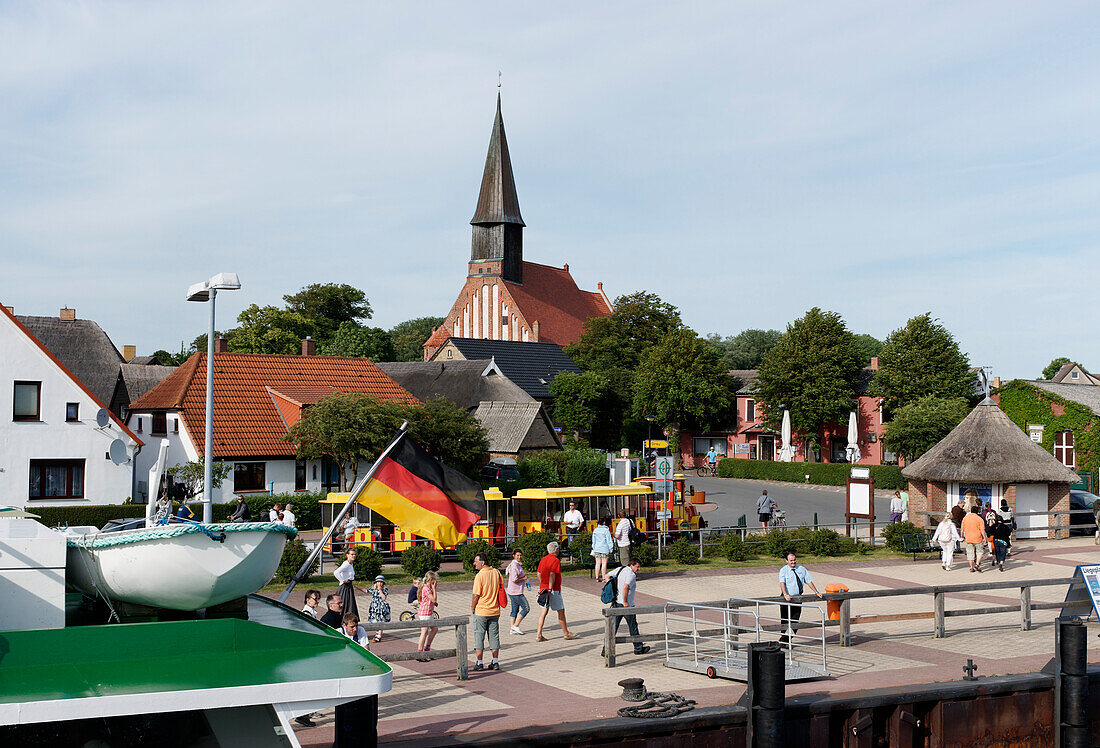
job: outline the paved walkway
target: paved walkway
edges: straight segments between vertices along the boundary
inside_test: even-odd
[[[705,706],[734,703],[744,690],[741,683],[665,668],[661,646],[644,656],[631,655],[629,645],[620,645],[617,668],[606,669],[600,656],[603,626],[598,582],[582,577],[566,577],[564,587],[570,627],[581,638],[566,643],[548,618],[545,643],[534,642],[535,615],[523,623],[526,636],[507,635],[507,622],[502,626],[501,672],[471,672],[469,681],[456,681],[454,660],[395,664],[393,690],[379,699],[380,740],[384,742],[593,719],[614,714],[621,705],[619,679],[642,676],[650,690],[677,692]],[[1019,631],[1019,612],[947,619],[947,638],[932,639],[930,619],[853,625],[853,647],[838,646],[836,628],[829,629],[828,662],[831,678],[789,684],[788,694],[830,693],[958,679],[967,658],[974,658],[980,676],[1036,671],[1052,657],[1054,610],[1033,612],[1033,631]],[[848,562],[818,565],[810,569],[820,590],[829,582],[843,583],[853,590],[884,589],[939,584],[1045,579],[1071,576],[1077,563],[1095,563],[1100,552],[1089,537],[1061,541],[1020,541],[1003,574],[988,567],[981,575],[969,573],[963,558],[957,554],[955,569],[944,573],[937,559]],[[640,576],[636,605],[777,595],[779,562],[772,568],[723,570],[711,569]],[[931,611],[931,595],[852,601],[852,615]],[[947,610],[1018,604],[1018,593],[1012,589],[949,598]],[[441,616],[467,614],[470,603],[469,582],[440,585]],[[334,736],[332,711],[320,714],[317,727],[298,731],[303,746],[329,746]],[[415,640],[389,635],[372,649],[379,654],[415,649]],[[1032,602],[1062,601],[1065,587],[1034,588]],[[663,618],[656,614],[639,619],[643,634],[663,631]],[[453,632],[442,629],[437,639],[437,649],[453,647]],[[1090,662],[1100,662],[1100,654],[1090,636]],[[393,597],[403,599],[406,589],[395,590]]]

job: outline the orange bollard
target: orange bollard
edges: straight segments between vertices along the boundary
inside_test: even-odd
[[[840,616],[840,609],[841,601],[835,600],[827,600],[827,614],[829,620],[839,620]],[[843,584],[837,583],[831,583],[826,585],[825,592],[828,593],[846,592],[850,589]]]

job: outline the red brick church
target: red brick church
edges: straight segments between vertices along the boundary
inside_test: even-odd
[[[477,207],[472,221],[472,247],[466,282],[443,324],[435,329],[425,345],[425,360],[429,360],[450,337],[567,345],[580,338],[586,319],[611,314],[612,307],[599,282],[595,292],[580,290],[571,275],[567,264],[560,268],[523,260],[523,223],[511,165],[498,94],[497,107]]]

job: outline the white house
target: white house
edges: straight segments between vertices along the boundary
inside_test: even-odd
[[[97,412],[108,407],[71,373],[5,306],[0,309],[0,432],[0,504],[24,507],[96,504],[120,504],[133,495],[133,467],[135,454],[140,452],[143,442],[110,412],[106,427],[97,427]],[[122,440],[121,465],[112,460],[109,451],[114,440]]]

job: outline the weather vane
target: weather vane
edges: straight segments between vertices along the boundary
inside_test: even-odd
[[[501,86],[501,78],[502,76],[501,71],[498,71],[498,88],[502,87]]]

